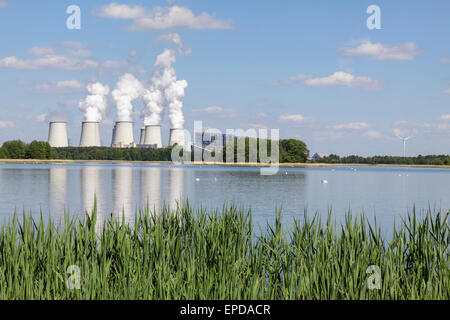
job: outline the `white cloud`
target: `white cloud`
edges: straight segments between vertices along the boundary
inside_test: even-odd
[[[15,123],[11,121],[0,121],[0,128],[11,128],[15,126]]]
[[[54,55],[54,50],[53,48],[45,47],[34,47],[29,50],[28,51],[29,54],[35,56],[39,56]]]
[[[45,82],[37,83],[35,87],[38,91],[40,91],[48,93],[63,93],[70,92],[73,90],[78,89],[82,89],[86,86],[76,80],[63,80],[65,81],[51,82]]]
[[[380,89],[380,82],[369,77],[361,77],[355,76],[351,74],[343,72],[336,72],[330,76],[321,78],[313,78],[305,80],[303,84],[310,86],[324,87],[335,86],[340,86],[360,88],[371,89]]]
[[[250,124],[248,125],[250,128],[259,129],[266,129],[269,128],[265,125],[261,124]]]
[[[347,87],[360,88],[372,90],[380,89],[381,85],[380,81],[373,79],[369,77],[365,77],[355,76],[349,73],[343,72],[336,72],[331,75],[327,77],[314,77],[309,75],[299,74],[295,76],[289,78],[283,79],[271,85],[274,86],[281,86],[288,85],[296,83],[301,83],[308,86],[317,87],[346,86]]]
[[[44,122],[47,121],[47,113],[45,113],[38,115],[36,118],[36,120],[40,122]]]
[[[257,114],[257,117],[264,118],[268,117],[268,115],[266,113],[262,112],[261,112]]]
[[[0,60],[0,68],[5,68],[23,70],[27,70],[54,69],[59,70],[72,71],[96,68],[98,67],[98,63],[92,60],[82,60],[68,57],[61,55],[51,54],[41,56],[30,59],[20,59],[14,56],[6,57]]]
[[[448,89],[443,91],[443,93],[448,94],[450,94],[450,88]]]
[[[339,51],[345,56],[369,56],[377,60],[412,60],[422,51],[418,46],[411,42],[404,43],[398,46],[386,45],[379,43],[371,43],[370,41],[366,41],[354,48],[344,48]]]
[[[394,125],[398,126],[399,125],[404,125],[408,124],[408,121],[404,120],[402,120],[394,122]]]
[[[115,3],[110,3],[95,11],[96,14],[104,18],[119,19],[129,19],[133,20],[133,24],[128,28],[132,31],[160,30],[184,27],[191,29],[233,29],[233,24],[231,20],[226,21],[218,19],[213,15],[204,12],[196,16],[189,8],[174,6],[166,8],[160,7],[154,7],[150,9],[136,5],[132,6]]]
[[[448,57],[440,59],[440,62],[443,63],[450,63],[450,57]]]
[[[187,55],[191,53],[193,53],[192,52],[191,48],[185,46],[182,40],[180,35],[177,33],[166,33],[168,34],[164,34],[159,37],[158,40],[169,41],[167,42],[172,42],[178,46],[180,53],[183,53]]]
[[[371,130],[370,130],[365,133],[365,134],[367,137],[374,138],[382,138],[384,137],[383,134],[377,131]]]
[[[4,1],[2,0],[0,0],[0,9],[3,8],[7,7],[8,4]]]
[[[137,50],[131,50],[129,54],[129,57],[135,57],[137,54]]]
[[[211,106],[206,108],[196,109],[192,110],[192,112],[197,113],[212,114],[219,115],[225,117],[234,117],[236,114],[235,110],[230,108],[225,108],[218,106]]]
[[[193,112],[210,113],[218,113],[223,111],[223,108],[219,106],[212,106],[207,108],[197,109],[193,110]]]
[[[370,126],[365,122],[354,122],[352,123],[335,125],[334,128],[334,129],[339,130],[360,130],[365,129]]]
[[[406,138],[411,137],[416,134],[417,134],[417,129],[413,128],[402,128],[404,129],[398,128],[394,128],[393,131],[394,135],[399,138]]]
[[[300,83],[304,82],[307,79],[309,79],[313,77],[309,75],[299,74],[297,75],[283,79],[280,80],[272,84],[272,86],[276,87],[281,86],[285,86]]]
[[[450,114],[446,114],[442,115],[439,119],[440,120],[450,120]]]
[[[77,89],[84,88],[84,85],[76,80],[68,80],[64,81],[60,81],[56,83],[56,87],[59,88],[68,88]]]
[[[305,120],[305,117],[303,115],[299,114],[295,114],[291,115],[281,115],[280,118],[281,121],[296,122],[300,122]]]
[[[89,57],[91,56],[91,52],[88,47],[83,44],[79,42],[73,41],[67,41],[62,43],[63,46],[69,49],[68,51],[71,56],[76,57]]]

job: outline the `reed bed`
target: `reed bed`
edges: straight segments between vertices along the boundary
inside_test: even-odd
[[[448,214],[427,212],[420,219],[414,211],[396,227],[389,241],[382,239],[380,227],[369,223],[364,215],[354,218],[348,213],[344,223],[333,222],[330,213],[324,222],[318,216],[304,217],[294,222],[289,229],[282,228],[281,213],[277,213],[276,220],[261,230],[253,230],[251,211],[225,204],[221,210],[194,209],[187,203],[173,211],[165,208],[156,216],[147,208],[138,213],[133,223],[129,224],[112,216],[99,227],[95,205],[93,212],[82,219],[66,218],[59,223],[41,218],[37,221],[25,214],[20,218],[16,215],[1,227],[0,240],[0,299],[97,299],[120,300],[124,299],[181,300],[232,300],[265,299],[269,300],[364,299],[450,299],[450,277],[448,251],[450,238]],[[366,272],[369,266],[377,266],[379,273],[379,289],[369,289],[367,281],[374,275]],[[79,289],[70,286],[72,280],[79,279]]]

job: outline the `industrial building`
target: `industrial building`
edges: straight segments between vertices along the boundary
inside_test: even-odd
[[[97,122],[83,122],[82,125],[82,129],[80,143],[80,147],[99,147],[101,146],[99,129],[99,123]]]
[[[113,133],[111,146],[117,148],[126,148],[135,147],[136,145],[134,141],[133,126],[133,122],[129,121],[120,121],[115,124],[113,129]]]
[[[140,129],[140,137],[138,145],[134,140],[133,122],[129,121],[119,121],[115,123],[112,133],[111,147],[118,148],[131,148],[135,147],[142,148],[163,148],[161,126],[159,125],[150,125]],[[99,122],[92,122],[86,121],[82,123],[80,142],[79,147],[101,147]],[[67,122],[50,122],[48,140],[50,146],[58,148],[63,147],[68,147]],[[170,129],[169,147],[177,144],[185,148],[190,149],[191,145],[190,141],[185,141],[185,134],[184,129]]]
[[[67,122],[50,122],[49,125],[49,130],[48,143],[49,143],[51,147],[59,148],[62,147],[68,147]]]

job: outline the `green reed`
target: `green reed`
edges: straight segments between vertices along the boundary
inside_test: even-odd
[[[101,225],[97,220],[96,208],[82,220],[66,216],[63,222],[45,221],[42,217],[37,221],[23,213],[22,219],[16,215],[0,229],[0,299],[247,299],[450,299],[450,264],[448,255],[450,236],[448,214],[428,212],[420,218],[414,211],[395,228],[388,242],[381,237],[381,229],[375,224],[369,223],[364,215],[354,219],[349,213],[341,224],[332,221],[330,212],[325,222],[317,215],[296,220],[289,230],[282,227],[280,212],[276,216],[275,222],[258,231],[253,230],[252,213],[234,205],[225,205],[219,210],[193,209],[188,203],[172,211],[165,207],[156,215],[148,208],[141,210],[132,223],[126,223],[124,218],[111,217]],[[367,281],[372,275],[366,272],[371,265],[379,267],[379,289],[368,290]],[[78,274],[67,273],[69,266],[79,267],[79,289],[68,286],[67,280]]]

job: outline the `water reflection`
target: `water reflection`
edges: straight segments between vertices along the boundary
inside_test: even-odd
[[[81,196],[81,202],[83,211],[90,215],[94,208],[95,199],[97,202],[97,226],[102,226],[105,218],[105,213],[104,196],[101,191],[102,187],[100,180],[100,171],[99,167],[82,167],[80,176]]]
[[[171,209],[176,209],[178,205],[182,205],[183,200],[184,182],[184,172],[183,168],[179,167],[171,167],[169,170],[169,193],[168,204]]]
[[[46,220],[49,214],[63,216],[65,208],[72,215],[84,216],[85,210],[92,210],[95,194],[97,195],[98,217],[104,221],[113,212],[120,217],[124,209],[127,221],[133,222],[137,208],[144,207],[148,200],[149,206],[159,208],[164,204],[176,209],[177,204],[188,198],[192,207],[217,208],[232,201],[252,208],[254,222],[264,224],[275,216],[275,207],[282,208],[284,222],[292,224],[292,218],[300,218],[305,207],[311,215],[318,213],[326,216],[331,206],[333,217],[342,219],[350,208],[356,216],[364,211],[371,216],[376,215],[389,231],[396,217],[403,216],[415,205],[417,210],[437,206],[447,211],[450,206],[448,191],[450,187],[450,170],[438,169],[419,169],[362,167],[355,171],[350,168],[282,168],[277,176],[261,176],[258,169],[240,168],[212,167],[134,164],[77,163],[64,165],[34,165],[0,164],[0,223],[12,217],[16,208],[19,212],[24,208],[38,218],[41,209]],[[324,179],[330,183],[321,184]]]
[[[114,201],[114,207],[113,211],[115,215],[121,218],[123,213],[126,221],[130,223],[133,222],[134,211],[133,208],[133,171],[132,167],[120,166],[113,169],[112,174],[112,193]]]
[[[48,186],[49,194],[48,192],[50,211],[59,216],[64,216],[65,211],[66,207],[66,199],[67,173],[67,169],[64,167],[53,167],[49,169],[49,175],[48,179],[49,183]]]
[[[161,167],[144,167],[140,169],[141,179],[141,208],[146,208],[147,204],[151,212],[159,212],[161,205]]]

